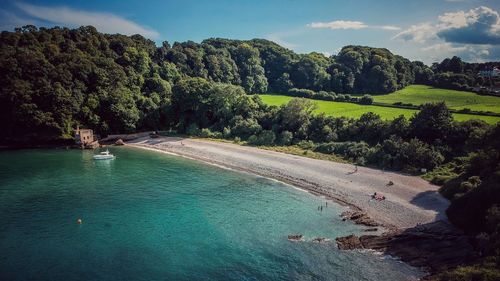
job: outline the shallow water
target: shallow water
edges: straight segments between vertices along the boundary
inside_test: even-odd
[[[316,236],[333,239],[338,236],[361,232],[362,227],[340,220],[339,215],[343,208],[331,202],[321,213],[316,209],[324,200],[281,183],[247,174],[230,171],[174,156],[130,148],[111,148],[111,152],[118,156],[114,161],[93,161],[91,151],[69,150],[25,150],[0,152],[0,280],[411,280],[421,276],[420,272],[396,260],[366,252],[345,252],[337,250],[334,243],[318,244],[309,241]],[[287,240],[287,234],[305,234],[305,242],[294,243]],[[76,224],[77,218],[82,218],[83,224]]]

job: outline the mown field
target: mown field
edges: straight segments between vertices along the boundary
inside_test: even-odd
[[[316,103],[318,107],[315,112],[318,113],[324,113],[332,116],[339,117],[343,116],[353,118],[358,118],[363,114],[367,112],[373,112],[379,115],[384,119],[391,120],[401,115],[403,115],[409,118],[417,111],[415,110],[398,108],[384,107],[372,105],[360,105],[352,103],[337,102],[316,100],[310,100]],[[492,124],[500,122],[500,117],[488,116],[483,116],[467,114],[453,114],[456,121],[463,121],[473,119],[479,119]],[[289,102],[293,97],[277,95],[259,95],[266,104],[279,106],[280,105]],[[385,96],[394,95],[392,94],[385,95]],[[426,101],[422,100],[422,104]]]
[[[497,113],[500,113],[500,97],[479,95],[471,92],[443,89],[422,85],[412,85],[400,90],[389,94],[373,96],[375,102],[393,104],[397,102],[408,103],[415,105],[419,105],[424,103],[444,101],[449,108],[458,110],[468,108],[474,111],[489,111]]]

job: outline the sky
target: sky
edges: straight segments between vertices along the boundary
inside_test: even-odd
[[[428,64],[456,55],[468,62],[500,61],[500,0],[305,0],[166,0],[162,1],[110,0],[106,1],[80,0],[69,1],[53,0],[37,1],[33,0],[13,1],[0,0],[0,30],[9,30],[28,24],[46,27],[58,26],[73,27],[92,25],[103,33],[140,34],[156,42],[159,47],[164,40],[170,42],[191,40],[197,42],[213,37],[237,39],[265,38],[300,53],[319,52],[329,55],[335,54],[345,45],[361,45],[386,48],[395,53],[413,60],[419,60]]]

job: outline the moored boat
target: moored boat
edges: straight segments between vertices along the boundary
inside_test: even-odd
[[[93,156],[93,159],[96,160],[103,160],[114,159],[115,157],[114,155],[109,152],[109,150],[105,150],[107,151],[104,151],[99,154]]]

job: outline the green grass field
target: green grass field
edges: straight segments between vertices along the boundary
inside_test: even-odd
[[[414,105],[418,105],[430,102],[434,102],[445,101],[445,102],[449,108],[459,110],[464,108],[468,108],[475,111],[489,111],[497,113],[500,113],[500,97],[479,95],[471,92],[443,89],[422,85],[411,85],[401,90],[388,94],[373,96],[375,102],[392,104],[396,102],[409,103]]]
[[[396,108],[385,107],[370,105],[361,105],[350,103],[326,101],[314,100],[310,100],[316,103],[318,107],[315,112],[318,113],[324,113],[332,116],[339,117],[343,116],[353,118],[358,118],[363,114],[367,112],[373,112],[381,116],[382,119],[391,120],[401,115],[403,115],[409,118],[416,112],[416,110]],[[500,122],[500,117],[488,116],[483,116],[467,114],[453,114],[455,120],[462,121],[473,119],[478,119],[483,120],[488,123],[493,124]],[[259,95],[266,104],[279,106],[279,105],[284,104],[291,100],[294,97],[275,95]]]

